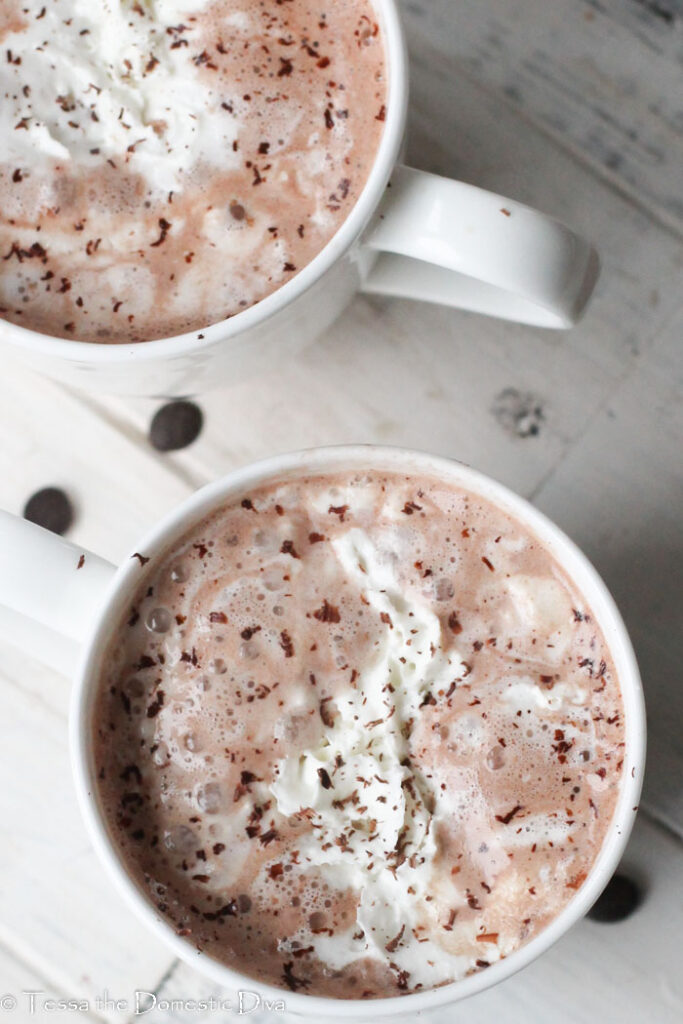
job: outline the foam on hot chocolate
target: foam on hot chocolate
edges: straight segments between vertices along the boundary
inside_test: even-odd
[[[200,328],[236,313],[271,293],[309,263],[336,232],[361,192],[376,154],[386,110],[385,56],[370,0],[350,0],[342,4],[240,0],[51,0],[0,0],[0,107],[0,317],[45,333],[91,341],[122,342],[162,337]]]
[[[589,608],[541,543],[517,522],[484,500],[434,479],[374,473],[301,479],[258,489],[201,523],[145,574],[111,651],[98,706],[100,795],[131,870],[162,913],[203,951],[255,978],[297,990],[345,998],[401,994],[457,980],[506,956],[544,928],[580,888],[606,835],[618,793],[624,738],[621,698],[610,655]]]

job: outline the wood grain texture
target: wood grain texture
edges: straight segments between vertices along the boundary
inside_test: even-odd
[[[683,57],[683,8],[678,0],[486,0],[401,0],[413,55],[422,53],[427,39],[445,54],[455,74],[459,68],[507,100],[516,111],[535,120],[547,132],[607,180],[676,231],[683,229],[683,91],[681,87],[681,65]],[[457,87],[451,94],[459,102]]]
[[[191,486],[147,446],[110,424],[105,416],[93,410],[87,402],[8,360],[0,380],[0,507],[18,514],[33,491],[47,485],[61,486],[70,494],[77,515],[69,539],[116,562],[154,521],[188,494]]]
[[[612,928],[584,922],[522,976],[426,1024],[465,1019],[473,1024],[595,1024],[668,1024],[683,1017],[683,991],[676,954],[683,923],[679,894],[682,879],[683,779],[680,586],[683,567],[682,358],[683,207],[681,82],[683,2],[674,0],[403,0],[414,77],[408,158],[416,166],[467,180],[537,206],[592,238],[601,252],[604,270],[586,319],[569,334],[538,331],[405,301],[359,299],[323,339],[301,357],[255,380],[201,397],[207,427],[188,450],[162,456],[152,450],[145,434],[157,402],[92,399],[75,395],[8,362],[0,379],[0,506],[19,512],[31,491],[51,483],[64,486],[77,504],[72,539],[116,561],[145,530],[197,486],[255,458],[315,444],[368,441],[427,448],[472,463],[536,502],[575,538],[594,561],[618,600],[636,644],[648,697],[650,748],[644,803],[649,817],[641,817],[625,863],[649,887],[647,902],[631,920]],[[7,647],[0,652],[0,684],[5,701],[0,729],[0,773],[12,783],[2,787],[0,827],[0,993],[34,985],[59,995],[94,997],[105,989],[130,1001],[138,988],[181,999],[211,995],[211,985],[172,957],[135,923],[95,860],[78,817],[69,772],[66,729],[69,682]],[[140,1017],[109,1011],[92,1019],[193,1022],[198,1014],[164,1011]],[[243,1019],[272,1024],[281,1018],[255,1013]],[[221,1023],[241,1019],[221,1012],[209,1018]],[[17,1010],[7,1020],[36,1020]]]
[[[73,1024],[75,1019],[81,1024],[102,1024],[107,1019],[101,1016],[93,1009],[75,1011],[69,1008],[60,1009],[57,1004],[59,1000],[74,998],[78,1000],[79,996],[67,996],[57,990],[33,970],[6,949],[0,947],[0,1016],[14,1024],[33,1024],[37,1021],[48,1020],[57,1024]]]

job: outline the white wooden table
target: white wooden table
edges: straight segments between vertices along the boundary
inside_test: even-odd
[[[145,436],[154,403],[93,400],[67,391],[9,364],[0,375],[0,506],[19,512],[35,488],[62,485],[78,503],[71,538],[115,560],[136,536],[195,487],[257,456],[319,443],[375,440],[431,449],[472,463],[530,498],[569,532],[594,560],[623,609],[641,661],[649,708],[649,768],[641,814],[625,861],[648,892],[641,909],[620,925],[583,922],[538,963],[505,984],[430,1021],[657,1024],[683,1021],[683,772],[681,663],[683,367],[683,2],[676,0],[403,0],[413,60],[411,159],[423,167],[496,189],[563,218],[597,242],[605,269],[585,322],[568,335],[523,328],[405,301],[359,300],[331,331],[296,363],[260,379],[199,398],[207,420],[201,438],[187,450],[164,457],[151,449]],[[207,982],[172,958],[128,913],[94,858],[75,807],[67,753],[68,681],[9,649],[0,651],[0,759],[0,1015],[12,1021],[193,1021],[202,1016],[188,1008],[134,1016],[135,989],[183,1001],[212,992]],[[46,998],[86,1000],[87,1012],[49,1010]],[[210,1021],[242,1019],[220,1011]],[[32,1010],[27,990],[39,990]]]

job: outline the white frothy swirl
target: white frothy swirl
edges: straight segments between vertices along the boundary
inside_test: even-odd
[[[316,955],[336,970],[366,955],[410,972],[411,983],[433,984],[452,974],[455,958],[431,940],[419,942],[416,936],[425,921],[425,898],[429,893],[436,848],[434,833],[438,797],[428,779],[410,762],[408,737],[412,723],[432,692],[444,691],[463,674],[462,660],[452,648],[446,655],[438,617],[425,605],[410,601],[399,584],[388,551],[379,552],[365,532],[354,528],[333,542],[334,550],[348,577],[356,583],[370,605],[379,613],[386,627],[375,660],[362,668],[347,696],[336,702],[332,720],[319,746],[278,762],[278,777],[271,788],[281,814],[306,814],[313,829],[301,844],[301,863],[319,866],[331,884],[351,887],[361,894],[355,923],[344,933],[314,936]]]
[[[47,5],[38,0],[25,0],[21,7],[25,26],[2,39],[7,56],[0,64],[0,135],[4,142],[3,161],[35,169],[37,160],[93,166],[108,158],[143,175],[152,189],[163,192],[182,190],[187,172],[200,162],[222,167],[238,166],[232,145],[238,133],[235,118],[221,106],[220,94],[207,89],[201,77],[202,55],[193,21],[188,16],[209,6],[207,0],[98,0],[53,0]]]

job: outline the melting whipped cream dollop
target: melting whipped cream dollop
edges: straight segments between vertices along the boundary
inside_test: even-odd
[[[300,842],[302,862],[321,867],[329,882],[338,888],[349,886],[361,894],[356,920],[345,933],[313,936],[317,956],[336,970],[366,955],[410,972],[412,981],[431,986],[462,972],[467,960],[450,955],[427,934],[426,914],[436,848],[433,825],[448,798],[410,762],[408,738],[411,727],[431,692],[448,692],[453,682],[462,679],[466,666],[453,646],[445,655],[439,619],[426,605],[407,600],[389,560],[381,559],[369,536],[361,529],[352,529],[332,543],[334,550],[349,579],[355,583],[387,627],[375,660],[361,670],[348,697],[337,701],[327,714],[331,723],[317,748],[279,762],[277,781],[270,787],[280,812],[286,816],[307,812],[313,831]]]
[[[36,157],[95,166],[104,158],[123,159],[133,171],[143,174],[151,186],[163,192],[182,189],[185,172],[201,161],[220,167],[238,166],[239,159],[231,147],[236,135],[235,121],[221,105],[219,92],[212,96],[198,74],[189,73],[188,49],[197,33],[189,16],[209,6],[208,0],[49,0],[23,0],[21,27],[3,37],[3,51],[8,55],[0,64],[0,135],[3,140],[3,160],[22,166],[35,166]]]

